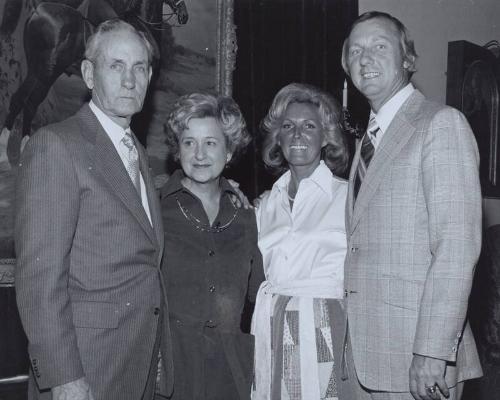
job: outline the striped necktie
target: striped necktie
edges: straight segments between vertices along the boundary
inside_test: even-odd
[[[130,132],[127,129],[123,138],[122,138],[121,142],[126,148],[128,153],[127,156],[127,162],[125,166],[134,186],[141,198],[140,178],[139,159],[138,152],[134,142],[134,140]]]
[[[376,136],[377,133],[380,129],[378,125],[374,116],[373,115],[370,119],[366,132],[363,138],[361,148],[360,155],[360,159],[357,168],[355,180],[354,191],[354,200],[357,197],[360,187],[375,151],[375,148],[370,137],[370,135]]]

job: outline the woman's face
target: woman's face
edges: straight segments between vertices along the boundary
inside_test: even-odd
[[[287,107],[282,120],[278,136],[278,143],[290,168],[302,168],[310,169],[311,173],[319,165],[322,147],[326,145],[326,140],[324,134],[318,107],[310,103],[291,103]]]
[[[179,141],[179,157],[182,168],[186,176],[195,183],[209,183],[212,181],[217,181],[225,166],[232,156],[227,147],[225,137],[219,124],[214,117],[207,117],[205,118],[192,118],[187,125],[187,129],[183,131]]]

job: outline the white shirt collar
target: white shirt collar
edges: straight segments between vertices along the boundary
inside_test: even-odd
[[[377,140],[380,141],[379,136],[381,137],[385,132],[388,128],[394,117],[399,110],[403,104],[409,97],[415,89],[412,83],[408,83],[408,84],[398,92],[381,107],[379,111],[375,114],[372,109],[370,115],[370,119],[372,115],[374,115],[378,125],[380,127],[381,133],[380,135],[377,132]]]
[[[320,164],[308,178],[304,178],[301,182],[301,184],[304,182],[310,181],[315,184],[331,199],[333,198],[333,188],[331,182],[332,177],[332,173],[326,165],[323,160],[320,160]],[[286,192],[291,176],[291,172],[287,171],[277,180],[273,186],[274,192],[279,193]]]
[[[89,106],[103,128],[110,138],[116,148],[124,136],[126,131],[130,132],[130,128],[123,129],[122,127],[115,122],[100,109],[97,106],[91,99],[90,99]]]

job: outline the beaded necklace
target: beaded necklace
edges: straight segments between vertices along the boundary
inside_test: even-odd
[[[203,223],[196,217],[184,206],[181,203],[176,194],[175,196],[176,202],[184,217],[198,230],[203,231],[201,232],[219,233],[223,231],[229,227],[235,219],[239,211],[239,209],[234,203],[230,197],[228,197],[235,211],[231,218],[225,224],[214,227]]]

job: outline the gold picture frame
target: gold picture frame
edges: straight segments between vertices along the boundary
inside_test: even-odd
[[[237,49],[236,28],[234,24],[234,0],[217,0],[217,13],[218,17],[217,32],[217,44],[216,85],[216,89],[221,95],[232,96],[232,87],[233,71],[235,70]]]

